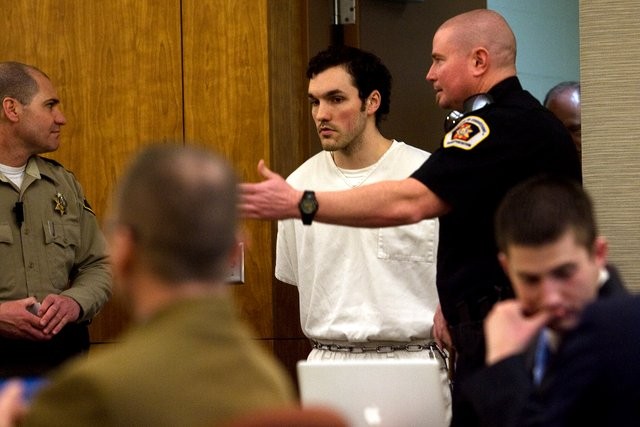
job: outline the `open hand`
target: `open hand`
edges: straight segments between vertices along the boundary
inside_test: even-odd
[[[302,192],[294,189],[283,179],[283,177],[272,171],[265,165],[263,159],[258,162],[258,172],[266,179],[258,183],[246,183],[240,184],[240,211],[242,216],[246,218],[274,220],[299,217],[298,203],[302,196]]]

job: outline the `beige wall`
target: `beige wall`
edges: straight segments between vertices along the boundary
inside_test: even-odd
[[[640,43],[637,35],[640,24],[640,11],[635,0],[580,0],[580,30],[581,52],[583,163],[584,184],[594,198],[601,232],[610,239],[610,261],[619,267],[628,286],[635,291],[640,291],[640,190],[640,121],[636,117],[640,109]]]

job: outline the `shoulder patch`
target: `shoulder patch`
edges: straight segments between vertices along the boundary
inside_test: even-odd
[[[489,127],[483,119],[477,116],[468,116],[463,119],[455,128],[445,135],[443,145],[444,148],[456,147],[461,149],[468,150],[472,149],[487,137],[490,133]]]

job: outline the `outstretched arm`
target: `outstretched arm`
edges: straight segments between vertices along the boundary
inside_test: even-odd
[[[344,191],[326,192],[316,192],[319,208],[314,220],[320,222],[350,226],[369,227],[391,226],[414,223],[424,219],[433,218],[446,214],[450,210],[450,206],[416,179],[408,178],[397,181],[384,181]],[[241,184],[241,201],[240,206],[242,215],[247,218],[273,220],[300,217],[298,204],[305,189],[294,189],[280,176],[266,167],[262,159],[258,164],[258,171],[266,179],[261,182]]]

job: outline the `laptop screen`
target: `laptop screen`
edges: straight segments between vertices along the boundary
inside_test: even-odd
[[[446,427],[448,423],[440,366],[437,361],[424,359],[367,359],[363,360],[321,361],[298,361],[297,368],[302,406],[327,406],[339,412],[355,427],[382,426],[413,426]]]

